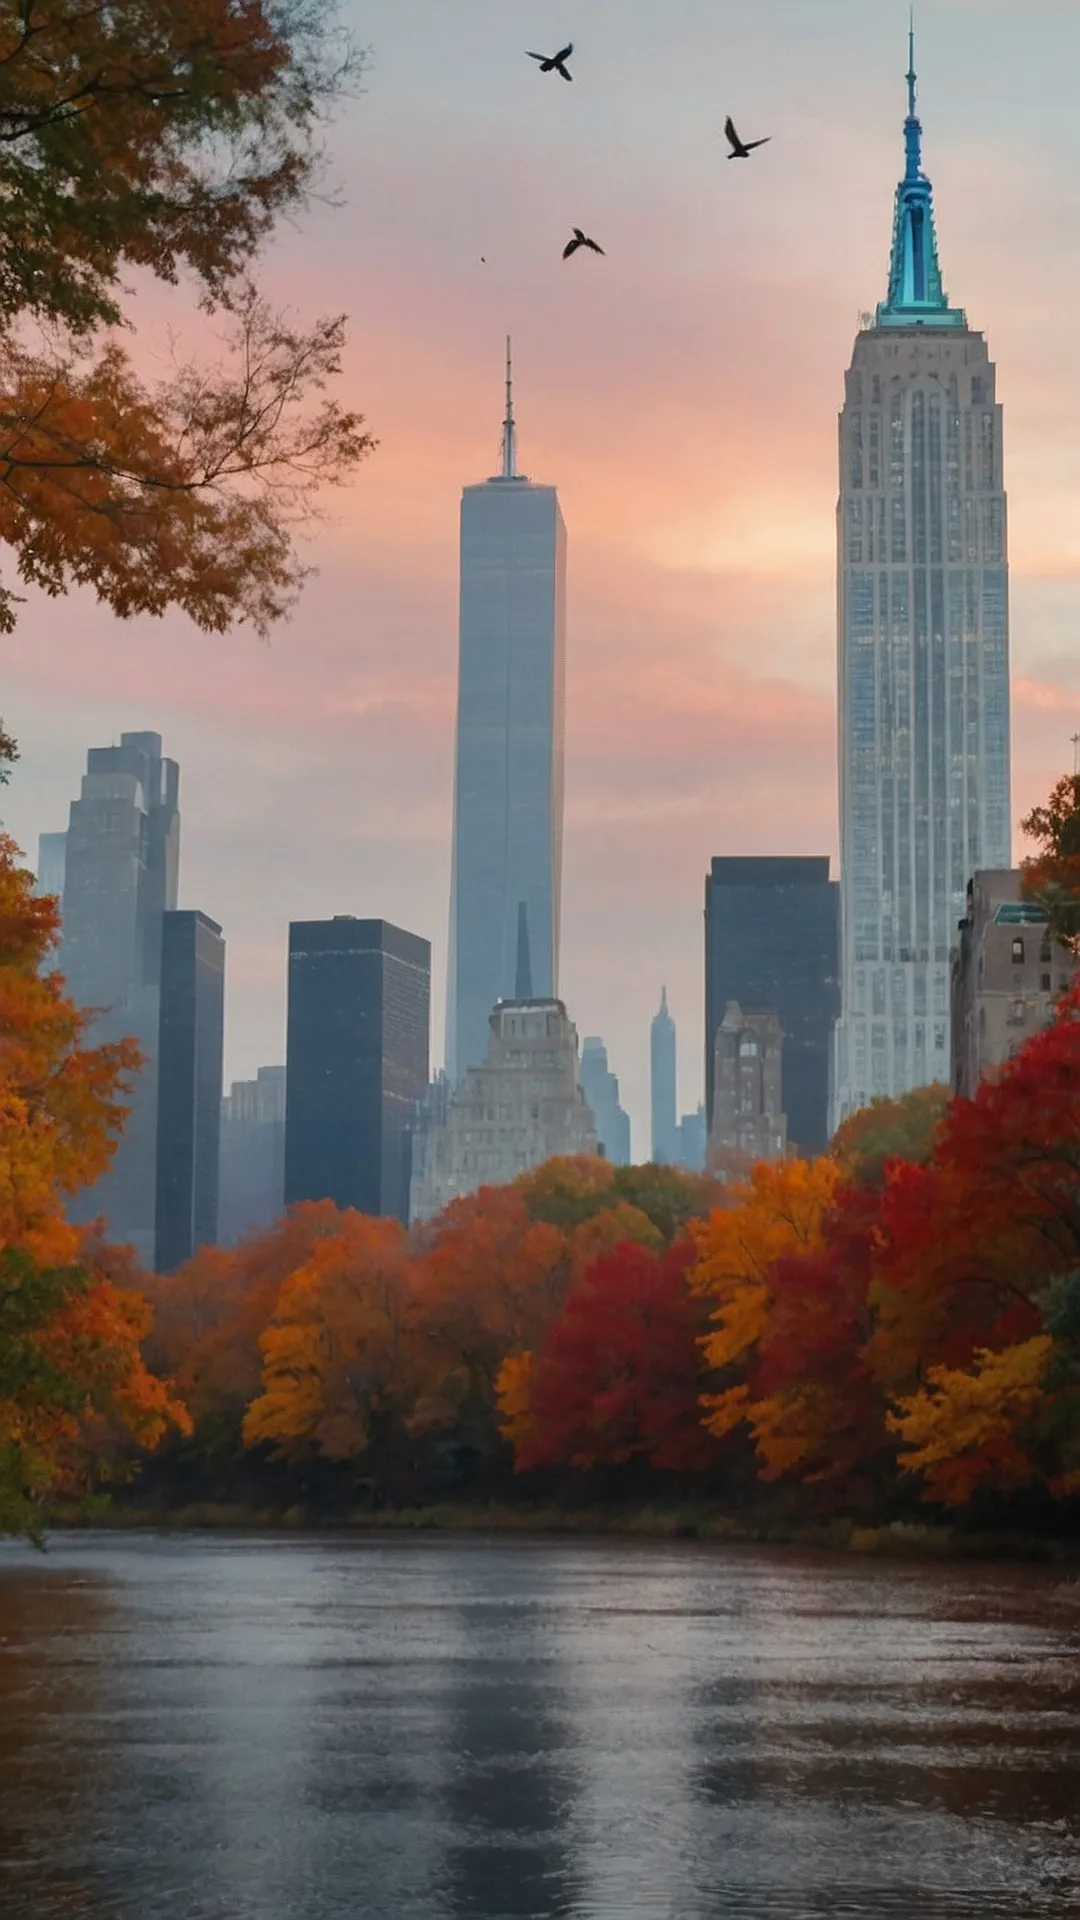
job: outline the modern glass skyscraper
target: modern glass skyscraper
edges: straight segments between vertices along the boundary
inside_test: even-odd
[[[376,1216],[408,1217],[411,1127],[429,1081],[430,944],[425,940],[384,921],[335,916],[332,920],[290,923],[289,946],[284,1179],[284,1204],[323,1199]]]
[[[157,1272],[170,1273],[202,1246],[216,1245],[218,1237],[219,1172],[224,1014],[225,945],[219,924],[200,911],[168,911],[162,917],[161,980],[158,1068],[157,1165],[155,1233]]]
[[[518,473],[508,341],[506,401],[501,474],[464,490],[461,510],[459,671],[447,1017],[447,1070],[452,1083],[487,1059],[490,1015],[497,999],[558,996],[563,809],[565,606],[565,530],[555,488],[537,485]]]
[[[90,749],[79,798],[71,803],[65,853],[62,941],[57,962],[78,1005],[98,1010],[88,1038],[95,1045],[125,1037],[136,1039],[145,1059],[131,1090],[129,1115],[109,1169],[93,1187],[71,1197],[69,1217],[84,1224],[103,1214],[110,1239],[131,1244],[144,1264],[152,1268],[155,1258],[157,1072],[163,919],[176,908],[179,854],[178,765],[162,755],[162,738],[154,732],[124,732],[118,746]]]
[[[898,186],[888,294],[857,336],[840,423],[840,491],[838,515],[842,989],[834,1084],[836,1121],[880,1095],[893,1096],[949,1075],[949,956],[973,871],[1010,865],[1008,595],[1001,408],[985,339],[946,296],[939,266],[930,182],[922,172],[913,43],[909,63],[904,176]]]

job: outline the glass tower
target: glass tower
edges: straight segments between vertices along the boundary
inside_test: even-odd
[[[1010,865],[1008,594],[1001,410],[986,342],[945,294],[937,253],[931,184],[922,171],[913,46],[909,63],[904,176],[898,186],[888,294],[856,338],[841,417],[838,528],[842,987],[834,1079],[834,1123],[879,1096],[894,1096],[949,1076],[949,956],[973,871]]]
[[[459,671],[447,1019],[447,1071],[452,1083],[487,1059],[490,1015],[497,999],[558,997],[563,805],[565,605],[565,530],[555,488],[537,485],[517,472],[508,341],[506,403],[501,474],[464,490],[461,510]]]

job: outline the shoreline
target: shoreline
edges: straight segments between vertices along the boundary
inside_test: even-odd
[[[314,1515],[300,1508],[262,1508],[226,1503],[197,1502],[174,1508],[132,1508],[91,1515],[72,1513],[49,1520],[46,1533],[86,1529],[122,1532],[210,1533],[227,1531],[289,1534],[389,1534],[412,1533],[503,1534],[539,1538],[638,1538],[827,1550],[839,1554],[935,1561],[1025,1561],[1058,1565],[1080,1564],[1080,1540],[1001,1529],[970,1531],[931,1522],[896,1521],[872,1526],[843,1518],[814,1525],[742,1519],[697,1508],[608,1510],[543,1507],[436,1505],[375,1511],[361,1510],[338,1516]]]

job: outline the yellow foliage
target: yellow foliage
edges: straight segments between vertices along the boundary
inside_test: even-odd
[[[773,1265],[784,1256],[817,1250],[821,1244],[822,1223],[841,1179],[840,1168],[829,1158],[808,1162],[796,1160],[754,1165],[746,1179],[730,1189],[727,1203],[694,1229],[699,1255],[688,1279],[695,1291],[718,1301],[712,1320],[719,1330],[704,1342],[705,1361],[714,1368],[736,1365],[748,1356],[766,1329],[772,1301],[767,1278]]]
[[[517,1449],[532,1436],[533,1426],[531,1410],[532,1354],[530,1350],[506,1357],[496,1380],[496,1395],[500,1432]]]
[[[657,1253],[663,1248],[663,1237],[658,1228],[641,1209],[625,1201],[620,1201],[593,1215],[573,1230],[570,1236],[570,1255],[575,1274],[580,1274],[595,1259],[627,1241],[641,1245]]]
[[[936,1366],[929,1371],[927,1386],[899,1402],[897,1412],[889,1416],[889,1426],[904,1442],[899,1462],[905,1471],[925,1474],[925,1497],[952,1505],[964,1505],[983,1481],[998,1487],[1021,1485],[1032,1477],[1035,1468],[1017,1435],[1020,1424],[1036,1409],[1054,1342],[1042,1334],[997,1352],[978,1350],[972,1372]]]

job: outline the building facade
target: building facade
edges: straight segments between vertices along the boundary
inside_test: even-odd
[[[694,1111],[683,1115],[678,1128],[678,1164],[687,1172],[702,1172],[706,1167],[708,1131],[706,1109],[703,1103]]]
[[[485,1066],[470,1069],[456,1090],[443,1082],[441,1105],[417,1136],[412,1188],[411,1219],[431,1218],[451,1201],[487,1185],[501,1185],[556,1156],[596,1154],[598,1143],[594,1118],[580,1088],[577,1032],[562,1003],[554,999],[500,1002],[489,1016],[489,1054]]]
[[[650,1026],[650,1075],[651,1159],[655,1164],[678,1164],[677,1053],[677,1036],[675,1024],[670,1016],[665,986],[662,990],[660,1006]]]
[[[254,1081],[233,1082],[221,1105],[220,1190],[218,1244],[229,1248],[248,1235],[267,1229],[280,1217],[284,1207],[285,1066],[261,1066]]]
[[[460,530],[460,614],[446,1058],[451,1082],[486,1059],[492,1005],[521,991],[544,999],[558,994],[563,826],[566,537],[556,490],[518,474],[508,352],[506,413],[501,474],[464,490]]]
[[[606,1047],[600,1037],[588,1036],[582,1041],[580,1081],[582,1091],[595,1120],[599,1151],[614,1165],[627,1165],[631,1163],[631,1133],[629,1116],[620,1103],[618,1079],[610,1069]]]
[[[737,1002],[729,1002],[716,1035],[714,1055],[714,1109],[708,1156],[709,1168],[719,1174],[736,1174],[755,1162],[783,1160],[787,1150],[787,1123],[782,1107],[783,1034],[776,1011],[744,1012]]]
[[[429,1082],[430,943],[385,921],[338,916],[330,920],[291,923],[289,949],[284,1202],[329,1199],[340,1207],[408,1221],[411,1123]]]
[[[161,736],[150,732],[122,733],[119,746],[90,749],[79,798],[71,803],[65,853],[62,939],[57,962],[77,1005],[98,1010],[87,1037],[93,1046],[129,1036],[138,1043],[145,1062],[132,1083],[129,1115],[108,1171],[94,1187],[71,1198],[69,1216],[82,1223],[103,1215],[110,1239],[131,1245],[147,1268],[155,1264],[157,1077],[163,916],[176,909],[180,834],[177,763],[163,757]]]
[[[46,832],[39,835],[38,846],[38,859],[35,892],[38,896],[52,896],[56,898],[62,911],[65,877],[67,836],[66,832]]]
[[[967,887],[966,910],[951,961],[951,1091],[959,1097],[972,1098],[982,1078],[1009,1060],[1024,1042],[1052,1021],[1056,1002],[1072,983],[1077,965],[1068,949],[1050,936],[1045,909],[1021,898],[1020,869],[976,871]]]
[[[190,1258],[199,1247],[218,1244],[219,1170],[224,1024],[225,945],[220,925],[199,911],[170,911],[163,915],[158,1063],[158,1091],[155,1238],[157,1272],[168,1273]]]
[[[972,872],[1010,865],[1010,793],[1007,530],[1002,447],[1002,411],[985,339],[947,299],[938,260],[931,186],[922,169],[912,48],[904,176],[898,187],[888,293],[856,339],[840,421],[840,492],[838,513],[842,998],[835,1067],[836,1121],[880,1096],[894,1096],[949,1076],[949,954]]]
[[[706,1107],[710,1131],[715,1117],[716,1036],[731,1000],[746,1009],[771,1008],[778,1016],[784,1038],[782,1102],[793,1147],[810,1157],[824,1151],[829,1135],[830,1078],[835,1025],[840,1009],[839,972],[839,886],[830,879],[828,857],[714,857],[705,888],[705,959]]]

